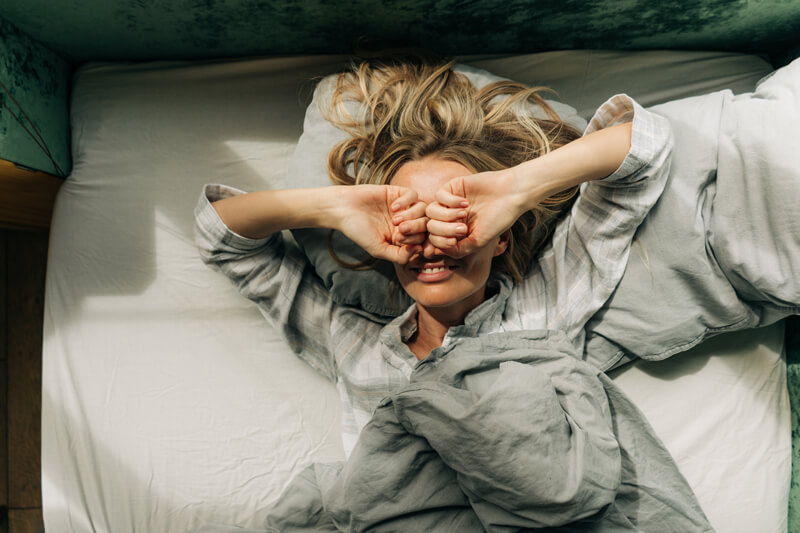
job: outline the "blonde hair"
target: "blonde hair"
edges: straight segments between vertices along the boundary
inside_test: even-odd
[[[499,81],[478,89],[462,74],[452,70],[453,62],[432,61],[427,59],[364,61],[338,76],[329,102],[321,102],[320,110],[327,119],[348,133],[351,137],[332,148],[328,158],[328,170],[331,181],[339,185],[388,184],[401,165],[430,155],[460,163],[474,173],[508,168],[545,154],[580,137],[580,133],[563,122],[538,93],[546,88],[530,87],[511,81]],[[493,271],[504,272],[517,281],[521,280],[534,254],[546,241],[556,220],[572,205],[577,188],[571,188],[552,196],[521,216],[512,227],[507,251],[493,260]],[[548,118],[534,118],[530,104],[538,106]],[[338,259],[329,245],[333,258]]]

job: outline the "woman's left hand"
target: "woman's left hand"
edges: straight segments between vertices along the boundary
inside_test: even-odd
[[[426,204],[418,201],[416,192],[408,188],[389,185],[365,185],[354,186],[337,186],[335,198],[336,209],[328,224],[324,226],[339,230],[373,257],[401,264],[407,263],[415,253],[421,251],[426,235],[424,231],[427,220],[424,214]]]
[[[430,242],[445,255],[460,258],[487,244],[493,239],[508,230],[524,211],[522,193],[515,185],[513,172],[505,170],[486,172],[455,178],[447,182],[435,195],[436,202],[427,205],[426,214],[429,219],[427,226]]]

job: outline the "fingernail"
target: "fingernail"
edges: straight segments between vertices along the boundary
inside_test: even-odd
[[[460,204],[462,208],[463,207],[468,207],[469,203],[468,201],[464,200],[462,200]]]
[[[395,225],[397,225],[403,221],[403,217],[399,215],[397,216],[395,216],[392,220]]]
[[[466,234],[467,230],[466,226],[458,226],[456,230],[457,233],[460,234]]]
[[[467,216],[467,212],[462,210],[458,212],[458,216],[459,218],[463,218]]]
[[[394,203],[391,205],[391,209],[394,211],[398,210],[400,208],[400,204],[398,203]]]

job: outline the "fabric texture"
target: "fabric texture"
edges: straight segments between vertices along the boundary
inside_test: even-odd
[[[795,129],[800,119],[800,60],[796,60],[760,82],[754,93],[735,95],[729,90],[654,106],[651,111],[667,118],[675,133],[676,145],[667,189],[637,232],[635,250],[617,290],[607,303],[587,325],[586,359],[606,370],[624,354],[651,360],[660,360],[690,348],[706,338],[722,332],[768,325],[786,316],[800,312],[800,214],[800,153],[797,149]]]
[[[619,168],[607,178],[584,184],[569,214],[559,222],[549,243],[523,282],[512,286],[509,279],[495,279],[497,294],[472,311],[461,326],[450,328],[442,342],[446,345],[458,338],[494,332],[533,329],[563,330],[579,352],[583,350],[583,325],[610,296],[623,272],[634,231],[663,191],[671,148],[670,130],[665,120],[644,110],[628,97],[621,94],[602,106],[589,125],[589,132],[624,121],[633,121],[631,148]],[[241,192],[221,185],[207,185],[196,206],[196,239],[203,261],[225,274],[245,297],[251,298],[274,327],[282,332],[295,353],[337,385],[343,408],[342,428],[345,451],[350,452],[361,429],[369,420],[379,401],[393,390],[405,384],[418,361],[404,343],[416,328],[416,309],[413,305],[386,326],[383,319],[359,308],[337,304],[303,254],[278,234],[265,239],[248,239],[235,234],[223,224],[210,202]]]
[[[496,334],[460,340],[430,355],[412,374],[410,383],[382,401],[348,461],[342,465],[313,465],[290,485],[267,519],[266,529],[271,532],[318,530],[365,531],[514,531],[543,528],[549,531],[634,531],[687,532],[713,531],[687,483],[644,417],[602,372],[581,361],[564,333],[543,331]]]

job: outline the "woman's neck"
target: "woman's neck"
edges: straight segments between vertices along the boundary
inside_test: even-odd
[[[445,307],[427,308],[417,303],[417,329],[415,334],[408,343],[409,349],[421,360],[428,356],[431,350],[442,345],[445,336],[451,327],[463,324],[466,316],[484,300],[485,291],[479,291],[466,300],[452,306]]]

